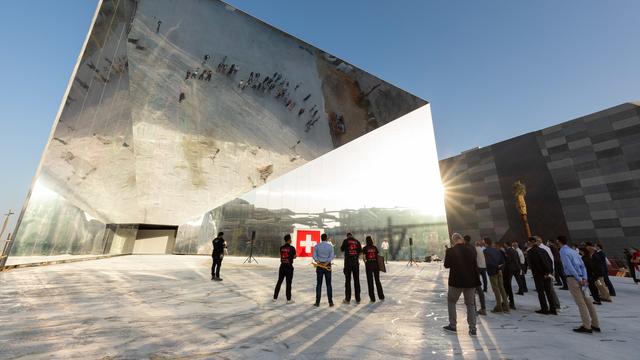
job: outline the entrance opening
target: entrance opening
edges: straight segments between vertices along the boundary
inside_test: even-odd
[[[132,254],[172,254],[174,249],[176,236],[178,228],[177,226],[156,225],[140,224],[138,227],[137,235],[133,247]]]

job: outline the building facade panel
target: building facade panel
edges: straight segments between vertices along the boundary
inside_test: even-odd
[[[502,194],[508,216],[510,229],[519,229],[523,226],[509,203],[514,203],[507,187],[516,177],[509,175],[514,174],[528,186],[527,200],[532,231],[546,238],[553,238],[558,235],[568,235],[576,242],[587,241],[602,242],[610,255],[621,256],[623,247],[638,246],[636,229],[640,215],[640,181],[638,173],[640,162],[640,106],[635,103],[627,103],[538,131],[496,144],[482,149],[484,153],[489,152],[505,154],[505,160],[495,162],[499,180],[503,185]],[[540,155],[546,166],[540,167],[529,161],[525,168],[518,165],[523,153]],[[517,152],[500,152],[501,149],[512,149],[528,137],[534,137],[537,142],[528,144]],[[536,212],[561,214],[545,223],[536,221]],[[475,150],[449,159],[442,160],[440,166],[473,156]],[[471,227],[461,220],[449,223],[464,229]],[[556,195],[535,193],[539,186],[547,189]],[[447,217],[454,217],[454,209],[447,206]],[[457,173],[458,177],[465,177],[466,173]],[[482,219],[487,224],[492,220]],[[445,185],[448,178],[443,175]]]

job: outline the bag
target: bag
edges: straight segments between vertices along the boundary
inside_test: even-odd
[[[377,262],[379,271],[387,273],[386,272],[385,258],[383,256],[379,255],[377,257]]]

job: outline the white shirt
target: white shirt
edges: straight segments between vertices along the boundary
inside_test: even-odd
[[[389,248],[389,244],[386,240],[382,242],[381,247],[382,250],[388,250]]]
[[[544,244],[540,244],[539,247],[545,250],[548,254],[551,259],[552,265],[555,272],[555,270],[554,257],[552,252],[550,248],[546,245]]]
[[[515,249],[518,254],[519,258],[520,264],[523,265],[525,264],[525,259],[523,251],[519,248],[517,248]]]
[[[477,264],[478,268],[485,269],[486,267],[486,260],[484,254],[484,247],[476,246],[475,249],[476,249],[477,257]]]

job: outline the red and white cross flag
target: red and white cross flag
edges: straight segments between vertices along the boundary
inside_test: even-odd
[[[313,254],[313,249],[316,244],[320,243],[323,230],[319,229],[294,229],[294,239],[293,244],[296,249],[297,257],[311,257]]]

